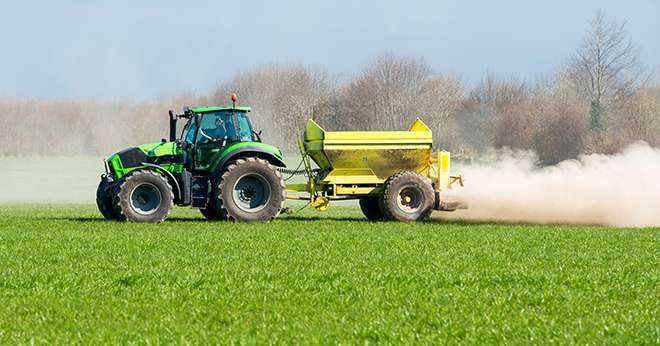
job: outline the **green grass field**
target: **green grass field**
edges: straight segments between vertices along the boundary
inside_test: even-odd
[[[206,223],[194,209],[176,209],[169,221],[159,225],[103,222],[92,205],[4,205],[0,205],[0,340],[1,344],[30,343],[241,343],[440,343],[503,343],[660,344],[659,229],[620,229],[604,227],[476,223],[435,221],[413,224],[366,222],[356,208],[338,207],[324,214],[309,211],[276,220],[269,224]]]

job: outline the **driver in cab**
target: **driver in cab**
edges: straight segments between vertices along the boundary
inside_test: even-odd
[[[203,143],[216,142],[226,142],[228,138],[230,138],[234,131],[232,124],[228,122],[224,121],[221,115],[209,117],[209,121],[203,121],[200,130],[201,139],[199,140]]]

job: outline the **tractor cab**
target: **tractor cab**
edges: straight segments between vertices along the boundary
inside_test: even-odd
[[[186,108],[182,117],[188,120],[182,132],[179,142],[185,156],[184,161],[187,167],[192,171],[205,171],[210,169],[212,165],[224,151],[228,147],[237,143],[253,142],[262,142],[258,134],[253,129],[247,113],[251,111],[250,107],[205,107],[203,108]]]
[[[202,172],[212,170],[219,163],[219,159],[227,153],[227,149],[240,147],[239,144],[273,148],[261,143],[260,132],[255,132],[248,115],[252,108],[236,106],[236,98],[235,93],[231,98],[233,105],[229,107],[201,107],[193,108],[185,107],[183,114],[175,114],[170,110],[170,142],[176,142],[184,157],[184,163],[187,169],[193,172]],[[179,118],[187,119],[180,137],[176,139],[177,130],[176,123]]]

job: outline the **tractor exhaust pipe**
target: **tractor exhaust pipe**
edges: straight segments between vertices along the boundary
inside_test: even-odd
[[[169,114],[170,118],[169,122],[170,126],[170,130],[169,141],[174,142],[176,139],[176,134],[177,130],[176,127],[177,119],[177,115],[171,110],[169,110]]]

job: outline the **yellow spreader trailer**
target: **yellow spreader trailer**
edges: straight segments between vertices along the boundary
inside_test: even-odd
[[[359,199],[360,207],[367,218],[371,220],[388,220],[411,221],[426,219],[434,209],[450,211],[467,207],[461,203],[446,201],[441,198],[442,192],[456,184],[463,185],[462,176],[450,176],[450,153],[445,151],[432,152],[433,139],[431,129],[418,118],[407,131],[326,131],[313,120],[308,121],[303,137],[298,141],[308,182],[296,184],[286,184],[287,199],[309,200],[311,206],[321,211],[328,209],[331,200]]]

